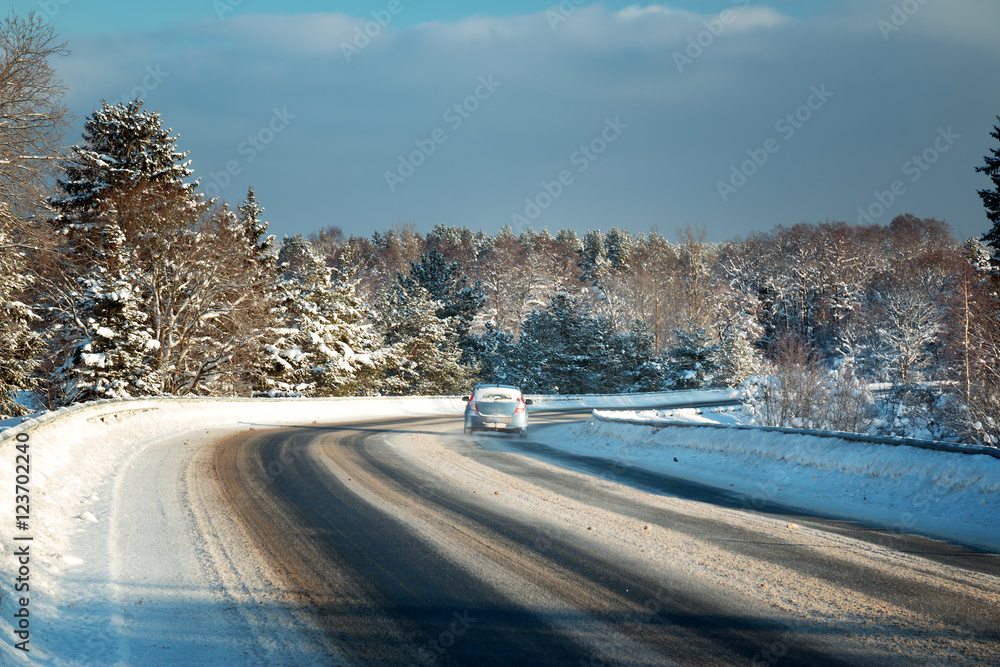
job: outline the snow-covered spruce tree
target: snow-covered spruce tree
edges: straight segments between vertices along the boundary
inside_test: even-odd
[[[761,369],[761,359],[747,338],[746,332],[736,327],[728,327],[723,331],[720,342],[716,350],[716,365],[718,369],[717,383],[724,386],[733,387],[739,387],[746,380],[759,374]]]
[[[607,352],[602,335],[610,331],[601,329],[601,324],[584,311],[577,300],[562,292],[556,295],[545,309],[533,310],[524,321],[515,354],[523,390],[540,393],[582,394],[600,391],[601,381],[597,360],[599,355]]]
[[[979,238],[975,237],[969,237],[963,245],[963,255],[971,268],[979,276],[983,278],[995,270],[990,263],[993,256],[997,254],[997,250]]]
[[[62,392],[68,403],[107,398],[126,398],[159,394],[160,378],[151,360],[152,354],[159,344],[146,326],[148,317],[143,311],[135,290],[135,277],[97,267],[88,277],[80,279],[78,321],[84,335],[77,343],[61,373]]]
[[[354,283],[335,280],[333,273],[300,236],[286,239],[278,258],[279,267],[286,270],[279,287],[278,322],[274,332],[276,339],[264,345],[271,365],[263,389],[268,395],[340,396],[373,395],[379,391],[387,355],[380,336],[365,320],[364,305],[356,295]],[[293,263],[302,267],[298,272],[288,269]]]
[[[653,350],[653,338],[642,323],[636,321],[629,331],[617,332],[609,319],[601,316],[594,317],[579,301],[560,291],[545,309],[534,309],[523,322],[521,336],[514,347],[512,361],[507,364],[507,376],[524,390],[537,393],[581,394],[586,393],[610,393],[660,390],[663,384],[663,365]]]
[[[69,237],[71,251],[75,258],[86,262],[102,245],[103,228],[107,221],[109,195],[115,192],[126,192],[152,185],[174,187],[189,195],[191,205],[195,204],[194,183],[184,183],[193,173],[185,159],[188,153],[176,151],[177,136],[170,137],[170,129],[163,128],[159,112],[145,110],[143,101],[137,100],[110,106],[106,101],[88,117],[84,125],[83,142],[71,148],[71,155],[63,164],[64,175],[57,181],[61,194],[52,198],[49,203],[57,213],[53,221],[58,230]]]
[[[238,207],[240,225],[246,235],[250,261],[258,263],[265,270],[269,270],[274,261],[274,244],[275,236],[266,234],[270,223],[263,218],[264,208],[259,205],[253,188],[251,185],[244,200]]]
[[[705,329],[690,321],[686,327],[675,331],[676,344],[668,353],[668,376],[671,388],[676,390],[691,389],[698,389],[710,386],[716,381],[717,369],[716,363],[717,355],[717,345],[712,343]]]
[[[394,395],[443,395],[467,392],[475,382],[476,369],[462,363],[462,351],[458,346],[458,324],[455,317],[442,319],[437,316],[443,305],[432,298],[427,290],[419,286],[406,289],[397,284],[380,294],[375,314],[379,328],[389,349],[383,393]]]
[[[468,351],[472,343],[469,335],[474,319],[485,302],[485,297],[481,284],[468,285],[467,277],[459,274],[457,262],[448,262],[439,251],[433,249],[421,256],[418,262],[410,261],[411,267],[408,276],[399,275],[397,279],[401,287],[408,292],[414,292],[420,289],[426,290],[432,299],[440,304],[436,312],[438,318],[444,320],[452,320],[456,336],[456,343],[463,352],[463,362],[472,363]]]
[[[577,251],[578,257],[578,265],[581,271],[581,280],[589,281],[597,284],[608,268],[607,247],[605,241],[604,234],[598,230],[586,233],[581,245]]]
[[[604,384],[609,392],[650,392],[662,390],[664,386],[666,369],[662,359],[654,351],[654,338],[644,323],[636,320],[628,332],[612,334],[604,371]]]
[[[31,326],[40,318],[32,308],[19,299],[27,286],[28,281],[25,276],[26,266],[23,249],[0,227],[0,418],[10,415],[20,415],[25,413],[25,408],[15,401],[17,393],[33,388],[33,373],[37,366],[36,356],[41,349],[41,339]]]
[[[162,391],[162,383],[153,361],[159,344],[147,324],[149,319],[140,293],[142,281],[133,249],[129,247],[116,215],[111,214],[102,226],[101,245],[94,249],[91,268],[86,274],[75,279],[76,285],[52,311],[57,317],[49,341],[58,340],[68,348],[65,361],[51,379],[50,393],[62,404],[109,398],[128,398],[143,395],[156,395]]]
[[[993,189],[981,189],[978,193],[982,200],[989,220],[993,223],[993,227],[982,237],[984,242],[992,246],[996,249],[1000,249],[1000,147],[990,149],[991,154],[984,157],[985,165],[976,168],[977,172],[986,174],[992,181]],[[990,136],[1000,142],[1000,126],[994,126],[993,131]],[[1000,256],[995,256],[994,261],[1000,265]]]
[[[511,335],[498,327],[492,321],[486,323],[481,334],[471,336],[470,353],[473,362],[479,366],[479,376],[483,381],[504,384],[518,384],[521,380],[513,366],[515,351],[515,341]]]

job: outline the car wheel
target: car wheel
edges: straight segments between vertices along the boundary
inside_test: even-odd
[[[527,437],[527,429],[523,427],[520,431],[519,435],[521,439],[526,439]]]
[[[467,426],[465,427],[464,428],[464,434],[466,435],[470,435],[472,432],[472,428],[471,428]]]

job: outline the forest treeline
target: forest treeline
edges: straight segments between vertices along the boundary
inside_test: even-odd
[[[68,124],[61,89],[48,60],[64,51],[43,20],[9,16],[0,28],[5,40],[0,133],[0,413],[21,414],[30,406],[51,408],[99,398],[171,395],[268,396],[340,396],[462,393],[478,381],[514,383],[533,393],[607,393],[740,386],[759,422],[938,437],[991,444],[1000,442],[1000,235],[995,190],[981,192],[994,228],[981,239],[957,239],[946,222],[903,214],[887,225],[858,226],[835,222],[778,227],[722,243],[708,243],[704,229],[682,228],[673,242],[655,231],[636,235],[620,227],[584,233],[507,228],[492,236],[466,227],[436,227],[425,235],[406,225],[364,236],[346,236],[334,226],[279,241],[272,236],[252,187],[238,206],[203,196],[189,163],[159,115],[139,101],[100,105],[86,120],[82,139],[67,152],[57,148]],[[980,168],[1000,186],[1000,148]]]

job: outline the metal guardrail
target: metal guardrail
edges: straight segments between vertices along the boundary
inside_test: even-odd
[[[673,427],[773,432],[794,435],[802,435],[823,438],[831,438],[854,442],[895,446],[909,446],[923,449],[971,455],[976,454],[987,455],[1000,460],[1000,449],[975,445],[961,445],[908,438],[877,437],[845,432],[817,431],[806,429],[733,424],[712,424],[672,421],[662,421],[619,418],[600,415],[595,410],[594,417],[602,422],[627,424],[652,427],[658,430],[662,428]]]

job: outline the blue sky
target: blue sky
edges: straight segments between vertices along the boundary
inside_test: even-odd
[[[530,1],[449,3],[424,0],[321,2],[276,3],[259,0],[188,0],[169,4],[71,0],[17,1],[13,9],[48,16],[73,53],[56,65],[69,90],[67,102],[79,119],[67,141],[77,142],[82,121],[101,102],[142,96],[179,135],[205,190],[237,203],[252,183],[278,236],[336,226],[358,235],[408,222],[427,232],[434,224],[463,225],[493,233],[503,225],[584,229],[624,227],[636,232],[657,229],[671,238],[684,225],[704,225],[715,241],[781,225],[832,220],[888,222],[902,212],[948,220],[963,238],[989,228],[976,190],[989,182],[974,171],[990,147],[1000,99],[995,73],[1000,62],[1000,3],[990,0],[695,1],[652,4]],[[392,18],[384,28],[372,22],[379,15]]]
[[[389,1],[350,0],[333,3],[317,0],[300,0],[294,3],[265,2],[260,0],[178,0],[170,3],[138,3],[128,0],[99,0],[92,2],[77,0],[17,0],[11,4],[20,13],[33,10],[58,22],[67,34],[104,34],[121,31],[149,30],[172,24],[194,21],[221,16],[229,17],[260,13],[283,15],[335,12],[363,18],[387,6]],[[399,14],[398,26],[408,26],[431,21],[453,21],[476,15],[499,17],[538,13],[559,5],[545,0],[512,0],[484,2],[447,2],[440,0],[400,0],[407,10]],[[670,3],[674,7],[704,14],[713,14],[742,3],[727,0],[688,0]],[[822,10],[826,2],[814,0],[781,0],[768,5],[790,15],[807,16]],[[625,0],[606,0],[603,5],[612,9],[620,9],[636,4]],[[581,0],[579,7],[587,3]]]

